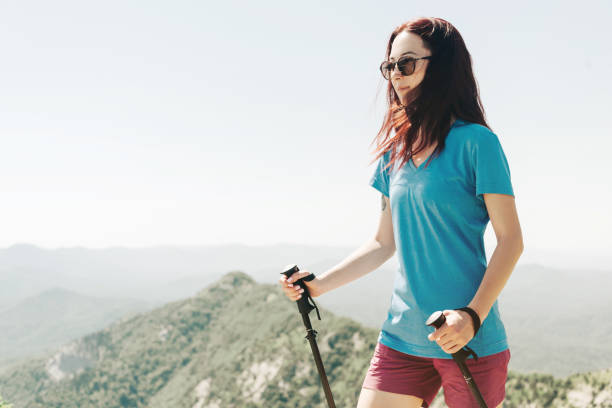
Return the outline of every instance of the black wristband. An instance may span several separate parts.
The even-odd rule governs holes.
[[[308,275],[302,278],[304,281],[308,281],[307,282],[312,280],[315,279],[315,275],[312,273],[309,274],[311,275]]]
[[[454,310],[459,310],[467,312],[471,317],[473,321],[474,329],[474,335],[475,337],[481,325],[480,317],[479,316],[472,308],[468,307],[462,307]]]

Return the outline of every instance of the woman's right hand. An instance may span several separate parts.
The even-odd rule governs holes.
[[[294,282],[311,274],[308,270],[303,270],[293,273],[289,279],[283,274],[279,280],[282,288],[285,294],[290,300],[296,301],[302,296],[304,289],[299,286],[294,284]],[[307,287],[311,297],[314,298],[322,294],[320,280],[316,275],[313,280],[309,281],[302,280],[301,284]]]

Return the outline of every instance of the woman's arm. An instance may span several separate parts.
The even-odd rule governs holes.
[[[522,234],[516,210],[514,197],[510,195],[486,193],[483,194],[488,213],[497,238],[497,246],[492,256],[478,290],[468,306],[476,311],[482,323],[486,318],[492,306],[504,287],[514,268],[523,250]],[[445,352],[451,354],[457,351],[468,343],[474,337],[474,326],[470,315],[466,311],[445,310],[446,322],[443,326],[427,336],[430,341],[436,341]]]
[[[364,244],[340,263],[314,279],[303,283],[308,287],[310,296],[314,298],[359,278],[373,271],[395,254],[395,244],[388,196],[382,195],[378,229],[376,235]],[[299,286],[294,287],[292,283],[310,274],[307,269],[293,274],[288,280],[283,274],[279,281],[286,295],[293,300],[300,299],[302,290],[298,292]]]
[[[310,296],[314,298],[357,279],[362,276],[371,272],[388,260],[395,252],[395,248],[390,248],[373,238],[365,243],[359,248],[340,263],[322,274],[317,276],[312,281],[303,281],[308,288]],[[288,280],[284,274],[279,280],[283,289],[288,297],[293,300],[299,299],[303,290],[298,291],[299,286],[293,286],[293,282],[310,275],[311,271],[303,270],[293,274]]]
[[[384,246],[379,242],[374,239],[366,242],[353,253],[337,265],[320,275],[321,282],[321,291],[319,295],[330,291],[344,285],[365,275],[373,271],[393,256],[394,251]]]
[[[361,277],[373,271],[394,255],[395,251],[395,243],[393,233],[393,228],[388,197],[381,195],[381,209],[378,230],[374,238],[365,243],[353,253],[337,265],[319,276],[322,291],[319,295],[337,288]]]
[[[514,196],[499,194],[483,194],[488,213],[497,238],[497,246],[491,258],[482,281],[475,295],[468,306],[477,312],[482,322],[487,316],[492,306],[504,287],[512,272],[524,248],[521,229],[516,209]]]
[[[393,224],[391,220],[391,209],[389,205],[389,198],[383,194],[381,198],[381,209],[377,232],[375,236],[360,247],[340,263],[314,279],[305,283],[311,296],[316,297],[344,285],[373,271],[392,257],[395,252],[395,239],[393,235]],[[286,294],[290,299],[297,300],[301,296],[298,292],[299,286],[293,286],[293,282],[311,273],[307,271],[301,271],[293,275],[288,280],[282,275],[280,282]]]

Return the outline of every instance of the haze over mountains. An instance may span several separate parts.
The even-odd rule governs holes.
[[[151,311],[130,317],[64,346],[44,357],[28,360],[0,374],[0,394],[16,408],[39,408],[55,406],[69,408],[108,407],[160,407],[219,408],[223,407],[324,408],[326,404],[308,343],[304,338],[305,330],[295,304],[287,299],[277,285],[259,284],[243,272],[231,272],[190,298],[170,303]],[[317,341],[337,406],[354,406],[375,345],[377,330],[365,327],[350,319],[337,316],[321,306],[322,321],[312,312],[313,325],[318,332]],[[604,370],[557,379],[549,375],[508,373],[506,407],[609,407],[612,403],[612,370]],[[431,408],[444,407],[442,389]]]
[[[113,298],[99,298],[83,295],[60,288],[53,288],[44,291],[37,295],[25,299],[16,305],[0,312],[0,366],[16,361],[21,358],[38,354],[50,350],[84,335],[101,329],[121,318],[131,314],[148,310],[157,304],[140,300]]]
[[[35,295],[46,289],[60,287],[86,295],[105,297],[117,297],[169,301],[192,295],[227,272],[233,270],[243,270],[259,279],[270,281],[287,263],[294,263],[297,258],[317,262],[328,258],[337,259],[355,248],[305,246],[299,245],[281,245],[266,247],[254,247],[243,245],[228,245],[193,247],[165,246],[145,248],[128,248],[116,247],[104,249],[64,248],[49,250],[26,244],[19,244],[0,250],[0,309],[29,296]]]
[[[282,266],[297,262],[301,268],[321,273],[344,259],[354,248],[283,245],[260,247],[237,245],[205,247],[158,247],[138,249],[121,248],[97,249],[75,248],[48,250],[29,245],[17,245],[0,250],[0,315],[11,337],[0,341],[0,363],[40,351],[106,326],[112,319],[125,316],[132,312],[149,310],[166,302],[186,298],[193,295],[231,270],[243,270],[258,282],[276,284]],[[612,273],[600,270],[567,270],[548,268],[534,264],[518,264],[499,300],[501,314],[507,330],[512,351],[511,369],[520,372],[537,372],[563,376],[574,373],[612,367],[612,321],[601,317],[603,311],[612,309],[608,288],[612,287]],[[366,326],[378,330],[387,314],[397,261],[393,258],[371,274],[318,298],[317,302],[338,315],[349,317]],[[53,308],[52,293],[61,298]]]

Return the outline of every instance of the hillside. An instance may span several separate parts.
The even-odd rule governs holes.
[[[197,290],[213,283],[229,270],[244,270],[258,283],[276,284],[278,270],[288,263],[298,262],[300,267],[319,274],[337,264],[355,248],[279,244],[266,246],[225,245],[196,247],[180,246],[167,246],[144,248],[108,248],[104,249],[64,248],[50,250],[23,244],[0,250],[0,313],[28,296],[34,296],[46,289],[59,286],[86,296],[142,299],[147,302],[153,301],[159,305],[193,296]],[[546,373],[561,378],[571,374],[605,369],[612,366],[612,320],[594,318],[599,310],[612,310],[612,300],[607,291],[612,285],[612,271],[585,268],[560,269],[531,263],[517,266],[499,298],[500,310],[513,354],[510,369],[523,373]],[[320,297],[319,302],[339,316],[347,317],[375,330],[379,329],[387,314],[397,263],[396,256],[372,273]],[[35,330],[27,335],[43,343],[52,336],[40,336]],[[58,326],[64,323],[41,319],[48,324]],[[8,354],[0,347],[0,356]]]
[[[0,394],[16,408],[63,407],[187,407],[191,408],[262,407],[325,407],[324,397],[300,316],[294,303],[285,298],[277,285],[258,284],[243,272],[232,272],[194,296],[124,320],[63,347],[48,358],[33,359],[0,376]],[[337,405],[344,407],[355,406],[362,382],[375,345],[377,330],[366,328],[347,318],[337,317],[321,307],[322,321],[311,315],[315,329],[319,332],[318,343]],[[584,406],[612,406],[612,370],[559,379],[544,375],[524,375],[511,373],[507,387],[509,395],[505,407]]]
[[[16,407],[115,407],[138,406],[159,407],[176,406],[192,407],[200,401],[221,406],[257,407],[264,400],[267,406],[315,406],[322,401],[316,372],[305,338],[305,331],[295,305],[281,295],[276,287],[256,284],[250,277],[240,272],[227,274],[220,281],[187,300],[176,302],[121,322],[63,348],[48,359],[33,360],[0,377],[0,393]],[[345,318],[337,318],[322,309],[324,320],[315,324],[324,336],[319,338],[320,351],[325,355],[325,364],[340,406],[351,403],[356,397],[364,368],[373,351],[376,334]]]
[[[31,355],[60,345],[107,326],[114,321],[129,314],[146,310],[150,307],[149,303],[138,300],[111,298],[101,298],[86,296],[60,288],[53,288],[42,292],[35,296],[23,300],[16,305],[0,312],[0,346],[0,366],[19,359],[24,356]]]

